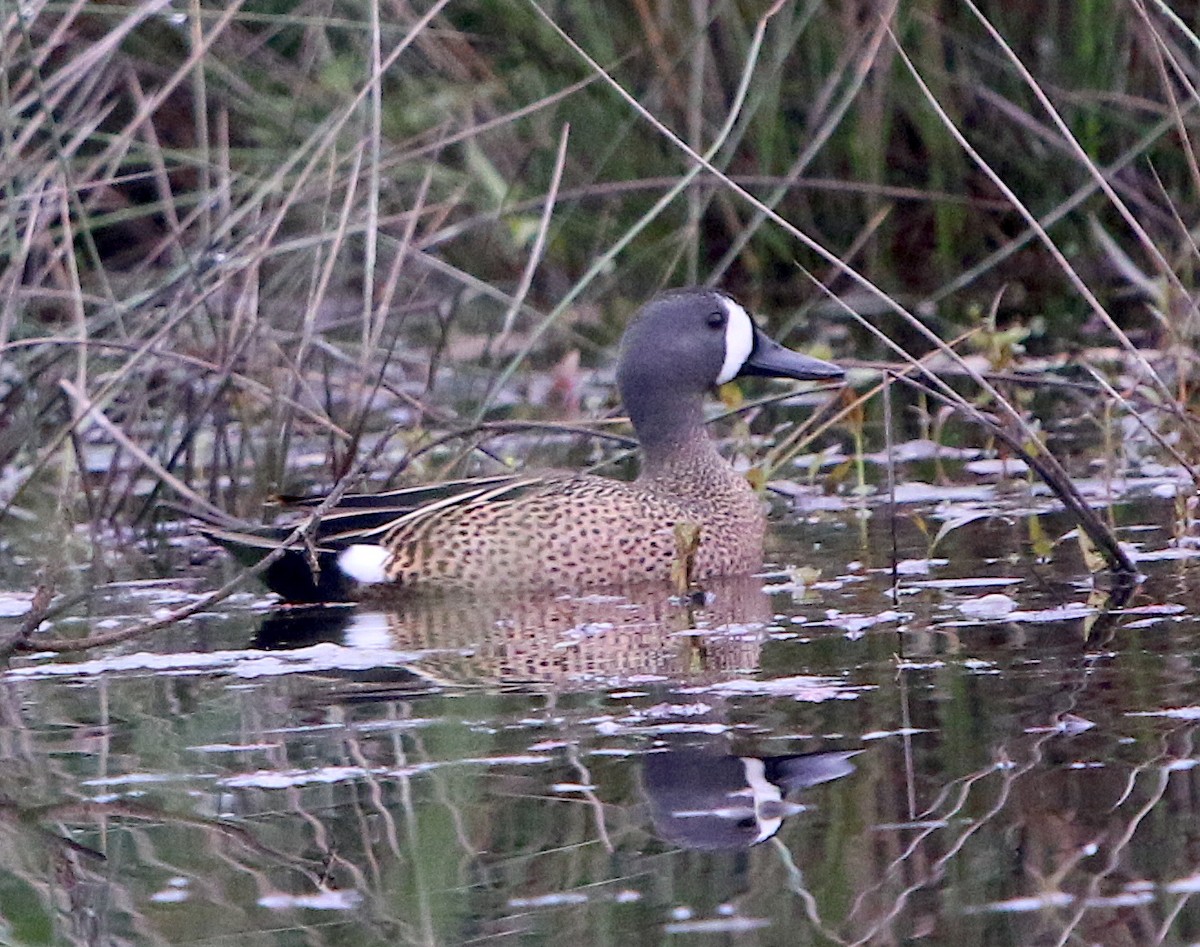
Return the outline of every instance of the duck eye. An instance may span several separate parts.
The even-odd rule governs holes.
[[[715,330],[724,328],[727,321],[727,314],[722,311],[714,311],[707,315],[706,322],[708,327]]]

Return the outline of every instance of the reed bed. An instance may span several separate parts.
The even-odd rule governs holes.
[[[604,381],[605,352],[638,302],[663,286],[715,282],[748,301],[788,342],[864,366],[863,381],[909,378],[925,392],[900,413],[908,434],[945,410],[966,423],[937,424],[947,439],[995,438],[1051,466],[1040,419],[1020,386],[1066,374],[1079,410],[1099,423],[1134,416],[1170,460],[1191,470],[1200,440],[1194,409],[1198,187],[1196,4],[1127,0],[1039,3],[639,3],[608,9],[562,3],[157,3],[5,3],[0,15],[0,517],[50,536],[144,535],[169,501],[253,517],[273,494],[508,465],[518,452],[495,440],[526,421],[572,437],[621,434]],[[753,460],[783,470],[803,438]],[[879,398],[861,416],[882,430]],[[851,440],[845,419],[820,435]],[[92,547],[51,541],[70,558]]]

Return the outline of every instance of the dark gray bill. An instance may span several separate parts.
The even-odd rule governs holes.
[[[789,378],[799,380],[836,380],[844,377],[845,371],[837,365],[795,352],[777,343],[756,326],[754,330],[754,348],[742,367],[739,376],[759,376]]]

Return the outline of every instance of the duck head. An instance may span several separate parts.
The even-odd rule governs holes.
[[[661,446],[692,441],[703,428],[703,397],[707,392],[738,377],[756,376],[825,381],[841,379],[845,371],[836,365],[792,351],[773,340],[755,324],[745,309],[731,297],[710,288],[691,288],[662,293],[643,306],[628,327],[622,341],[617,377],[622,400],[649,457]]]

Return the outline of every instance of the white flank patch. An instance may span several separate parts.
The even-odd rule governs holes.
[[[725,384],[737,376],[752,352],[754,344],[754,327],[750,317],[742,306],[727,297],[721,297],[729,316],[725,336],[725,358],[721,371],[716,380],[717,385]]]
[[[390,648],[392,644],[392,637],[390,633],[390,623],[387,615],[381,612],[356,612],[343,632],[342,645],[363,650],[377,650]]]
[[[356,581],[363,584],[377,584],[389,581],[385,566],[390,558],[388,551],[379,545],[356,544],[348,547],[338,554],[337,563],[341,571]]]

